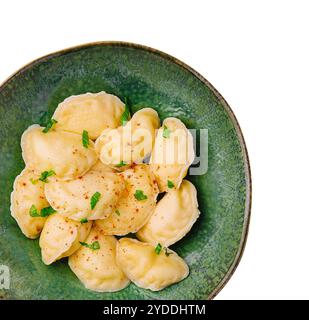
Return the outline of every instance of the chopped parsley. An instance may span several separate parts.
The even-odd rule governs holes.
[[[122,160],[121,159],[120,163],[117,164],[116,167],[122,167],[127,165],[127,163]]]
[[[88,222],[88,219],[86,218],[84,218],[80,220],[80,223],[83,224]]]
[[[168,188],[172,189],[173,188],[175,187],[174,183],[172,181],[168,180],[167,184]]]
[[[92,250],[96,250],[100,249],[100,245],[98,241],[96,241],[94,242],[90,244],[89,244],[85,242],[79,242],[82,246],[86,247]]]
[[[172,254],[174,253],[170,251],[169,253],[168,250],[165,246],[164,251],[165,249],[165,254],[167,257]]]
[[[170,136],[171,131],[170,131],[166,125],[164,125],[163,130],[163,137],[165,138],[169,138]]]
[[[119,217],[121,214],[119,210],[117,208],[115,212]]]
[[[36,179],[30,178],[30,182],[34,185],[38,182],[38,179]]]
[[[82,142],[84,147],[87,148],[88,148],[89,144],[89,136],[88,131],[84,130],[83,129],[82,136]]]
[[[128,100],[129,99],[125,98],[125,109],[121,116],[121,119],[120,119],[122,127],[123,125],[124,127],[129,120],[130,118],[130,110]]]
[[[101,193],[99,192],[95,192],[92,196],[90,202],[92,211],[94,209],[101,196]]]
[[[47,183],[48,181],[48,179],[47,178],[51,176],[56,175],[55,171],[51,170],[47,171],[42,172],[38,180],[43,181],[41,182]]]
[[[42,208],[41,211],[41,217],[46,217],[55,213],[57,211],[55,210],[50,206],[48,207]]]
[[[42,208],[40,213],[39,214],[38,210],[35,205],[32,205],[29,211],[30,216],[33,217],[46,217],[55,213],[57,211],[50,206],[43,208]]]
[[[155,252],[158,256],[159,255],[162,249],[162,246],[159,242],[155,248]]]
[[[44,129],[42,131],[43,133],[47,133],[51,128],[52,130],[52,128],[58,121],[52,118],[51,118]]]
[[[135,194],[134,195],[135,198],[139,201],[141,201],[147,199],[147,197],[143,192],[142,190],[136,190]]]

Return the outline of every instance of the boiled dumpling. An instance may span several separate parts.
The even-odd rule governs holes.
[[[132,239],[128,238],[123,238],[118,241],[117,248],[117,262],[129,279],[138,286],[145,289],[149,289],[153,291],[159,291],[170,285],[178,282],[187,277],[189,273],[189,269],[184,260],[177,255],[177,253],[169,249],[163,248],[158,252],[155,246]]]
[[[86,240],[86,245],[91,246],[91,244],[93,248],[83,246],[69,258],[69,265],[71,269],[83,284],[88,289],[100,292],[112,292],[120,290],[124,288],[129,284],[129,280],[116,263],[116,247],[117,241],[115,237],[111,236],[105,236],[100,233],[99,230],[94,227]],[[96,244],[95,248],[93,244]]]
[[[73,180],[65,181],[61,181],[55,178],[45,185],[45,194],[50,204],[58,213],[62,215],[78,221],[86,218],[90,220],[99,219],[103,219],[109,216],[116,208],[119,199],[125,188],[124,179],[118,174],[111,172],[111,169],[107,167],[99,161],[98,161],[96,165],[88,171],[85,175]],[[91,200],[94,194],[99,193],[99,198],[92,210],[91,206]]]
[[[197,197],[197,192],[193,184],[184,179],[179,189],[174,189],[164,195],[164,196],[158,203],[150,219],[144,227],[138,231],[137,236],[140,240],[155,245],[159,243],[164,246],[167,247],[177,242],[187,234],[199,216]]]
[[[123,195],[119,201],[116,210],[106,219],[96,221],[96,225],[102,230],[103,234],[110,235],[125,235],[129,233],[135,233],[147,222],[155,207],[158,190],[156,182],[150,170],[148,165],[143,164],[139,165],[136,165],[120,174],[125,178],[126,189]]]
[[[149,108],[144,108],[135,113],[130,121],[127,122],[126,125],[115,129],[104,130],[98,139],[96,140],[95,147],[102,162],[119,170],[126,169],[126,165],[133,163],[141,163],[151,152],[154,142],[156,129],[159,128],[160,122],[157,112],[153,109]]]
[[[84,241],[87,237],[89,233],[91,228],[92,222],[81,223],[76,221],[71,220],[62,216],[58,214],[55,214],[48,217],[41,234],[39,244],[41,248],[42,258],[43,262],[48,265],[59,259],[69,256],[79,249],[80,245],[80,241]]]
[[[188,168],[192,163],[194,159],[193,137],[182,122],[176,118],[168,118],[163,121],[162,127],[158,131],[155,142],[150,161],[150,165],[158,183],[160,192],[169,191],[172,187],[179,188],[183,178],[186,176]]]
[[[88,149],[83,146],[81,135],[62,131],[57,131],[51,130],[44,134],[41,127],[37,125],[33,125],[26,130],[22,136],[21,144],[23,153],[23,157],[27,167],[33,170],[38,174],[45,171],[53,170],[56,174],[58,179],[67,180],[76,178],[86,173],[97,161],[97,156],[93,146],[93,142],[89,141]]]
[[[96,139],[104,129],[112,128],[111,129],[118,127],[120,124],[120,120],[121,116],[124,111],[124,103],[117,97],[102,91],[96,94],[90,93],[69,97],[59,104],[53,116],[53,118],[58,121],[55,126],[55,130],[63,130],[81,134],[84,130],[88,131],[89,137],[92,139]]]
[[[46,218],[44,217],[32,217],[30,214],[30,210],[33,205],[39,213],[41,209],[49,206],[44,194],[44,183],[38,180],[37,181],[37,176],[32,170],[25,168],[18,177],[17,176],[14,182],[13,191],[11,195],[11,214],[17,222],[22,232],[29,238],[34,239],[38,237],[41,232],[45,222]]]

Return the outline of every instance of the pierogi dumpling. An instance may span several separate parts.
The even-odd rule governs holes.
[[[68,180],[76,178],[86,173],[97,161],[97,156],[93,146],[95,145],[90,140],[88,148],[84,148],[82,141],[82,135],[63,131],[57,131],[51,130],[46,133],[42,132],[43,128],[37,125],[33,125],[24,132],[21,139],[22,155],[27,167],[35,171],[35,173],[39,174],[44,171],[54,170],[59,180]]]
[[[55,130],[63,130],[75,133],[82,134],[83,130],[87,130],[90,138],[95,139],[100,135],[102,131],[109,128],[113,129],[119,126],[121,116],[124,111],[124,103],[117,97],[103,91],[98,93],[88,93],[69,97],[59,104],[53,116],[53,118],[58,121],[55,125]]]
[[[41,234],[39,244],[41,248],[42,259],[45,264],[48,265],[59,259],[69,256],[81,247],[80,241],[84,241],[87,237],[90,231],[92,224],[92,222],[81,223],[67,218],[60,215],[57,213],[48,217]]]
[[[155,246],[132,239],[128,238],[123,238],[118,241],[117,248],[117,262],[128,278],[138,286],[145,289],[149,289],[153,291],[159,291],[170,285],[178,282],[187,277],[189,273],[189,269],[184,260],[177,255],[177,253],[169,249],[164,250],[163,248],[158,254],[156,251]]]
[[[125,178],[126,189],[123,194],[118,203],[116,209],[107,219],[101,220],[97,220],[95,223],[101,230],[103,234],[110,235],[124,235],[137,232],[148,220],[154,210],[158,193],[158,187],[148,165],[143,164],[139,165],[136,165],[132,168],[125,171],[120,174]]]
[[[188,168],[193,162],[195,155],[194,153],[193,138],[190,132],[180,120],[176,118],[168,118],[163,121],[162,127],[158,131],[156,138],[154,147],[151,155],[150,164],[152,170],[155,176],[159,186],[160,192],[169,191],[168,183],[175,186],[175,188],[179,188],[183,178],[186,176]]]
[[[198,218],[199,214],[196,189],[192,183],[184,179],[179,189],[174,189],[165,194],[163,198],[158,203],[152,215],[147,223],[138,231],[137,236],[141,241],[147,242],[156,245],[159,243],[164,246],[167,247],[175,243],[184,237],[189,231]]]
[[[117,129],[110,129],[104,130],[98,139],[96,140],[95,147],[99,155],[101,161],[105,164],[114,167],[119,170],[127,169],[125,165],[133,163],[140,163],[150,154],[154,144],[156,130],[160,125],[160,120],[156,111],[150,108],[144,108],[135,113],[130,121],[127,122],[125,126],[118,127]]]
[[[90,245],[98,241],[98,246],[96,250],[82,246],[79,250],[69,257],[69,265],[71,269],[87,289],[99,292],[114,292],[125,288],[130,282],[118,265],[116,261],[116,247],[117,241],[115,237],[111,236],[104,236],[98,229],[94,227],[87,238],[86,243]]]
[[[34,239],[38,237],[42,230],[46,219],[45,217],[32,217],[30,214],[30,209],[33,204],[39,213],[41,209],[49,206],[44,194],[44,183],[38,180],[34,183],[30,182],[38,178],[36,174],[31,169],[25,168],[18,177],[17,176],[14,182],[13,191],[11,194],[11,214],[17,222],[21,230],[25,236],[31,239]]]
[[[67,181],[61,181],[55,178],[45,185],[45,194],[51,206],[60,214],[74,220],[79,220],[87,218],[88,220],[103,219],[107,218],[116,208],[119,199],[125,188],[124,180],[119,174],[111,172],[111,169],[107,167],[99,161],[98,161],[96,165],[92,168],[84,175],[76,179]],[[98,192],[100,193],[100,197],[92,210],[91,206],[91,197]]]

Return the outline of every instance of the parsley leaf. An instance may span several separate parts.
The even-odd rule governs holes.
[[[115,212],[119,217],[121,214],[119,210],[117,208]]]
[[[48,207],[42,208],[41,211],[41,217],[46,217],[55,213],[57,211],[55,210],[50,206]]]
[[[168,250],[165,246],[164,251],[165,249],[165,254],[167,257],[172,254],[174,253],[170,251],[169,253]]]
[[[148,198],[143,192],[142,190],[136,190],[135,194],[134,195],[135,198],[139,201],[140,201],[144,200]]]
[[[101,196],[101,193],[99,192],[95,192],[92,196],[90,202],[92,211],[94,209]]]
[[[82,136],[82,142],[84,147],[87,148],[88,148],[89,144],[89,136],[88,131],[84,130],[83,129]]]
[[[158,243],[155,249],[155,253],[158,255],[159,255],[162,249],[162,245],[159,243]]]
[[[122,167],[127,165],[127,163],[125,163],[122,159],[119,164],[116,165],[116,167]]]
[[[83,224],[88,222],[88,219],[86,218],[84,218],[80,220],[80,223]]]
[[[36,205],[32,205],[29,211],[31,217],[38,217],[40,216],[36,207],[34,206]]]
[[[58,121],[52,118],[51,118],[44,129],[42,131],[43,133],[47,133],[51,128],[52,130],[52,128]]]
[[[168,180],[167,184],[168,188],[172,189],[173,188],[175,187],[174,183],[172,181]]]
[[[79,242],[81,245],[86,247],[92,250],[96,250],[100,249],[100,245],[98,241],[96,241],[91,244],[89,244],[85,242]]]
[[[55,171],[51,170],[47,171],[42,172],[38,180],[39,180],[46,183],[48,182],[47,178],[51,176],[56,175]]]
[[[170,131],[166,125],[164,125],[163,130],[163,137],[165,138],[169,138],[170,136],[171,131]]]
[[[31,217],[46,217],[50,215],[55,213],[57,211],[50,206],[43,208],[42,208],[40,213],[39,214],[37,207],[36,209],[35,205],[32,205],[29,211]]]
[[[125,126],[128,121],[129,121],[130,117],[130,110],[128,100],[129,99],[125,98],[125,109],[122,115],[121,114],[121,118],[120,121],[122,126]]]

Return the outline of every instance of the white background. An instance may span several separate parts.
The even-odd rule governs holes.
[[[248,146],[253,178],[253,200],[251,224],[246,249],[240,264],[233,277],[216,299],[282,299],[309,298],[309,255],[308,165],[309,90],[309,7],[305,1],[196,1],[119,1],[115,0],[105,1],[7,1],[1,1],[0,12],[1,47],[0,56],[0,83],[12,73],[25,64],[38,57],[66,47],[99,40],[120,40],[134,42],[160,49],[184,61],[203,75],[221,92],[233,109],[240,123]]]

